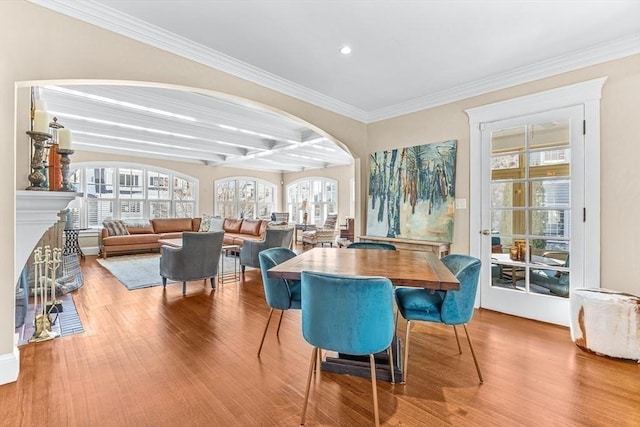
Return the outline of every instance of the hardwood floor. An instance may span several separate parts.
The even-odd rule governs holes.
[[[299,310],[286,312],[278,340],[274,334],[277,320],[273,320],[260,358],[255,357],[268,312],[258,270],[248,270],[243,283],[226,283],[214,291],[204,281],[188,282],[187,295],[183,298],[180,284],[129,291],[96,262],[93,256],[83,263],[85,286],[73,295],[85,333],[21,347],[21,375],[16,383],[0,386],[0,425],[13,426],[298,426],[311,347],[301,338]],[[462,355],[458,355],[452,328],[418,323],[412,329],[409,379],[406,385],[377,382],[381,424],[391,426],[636,426],[640,425],[640,365],[634,362],[615,360],[582,352],[571,342],[568,329],[479,309],[468,327],[486,380],[480,385],[465,341]],[[306,425],[360,426],[373,424],[370,381],[362,378],[324,373],[313,380]],[[405,324],[401,319],[399,333],[403,335]]]

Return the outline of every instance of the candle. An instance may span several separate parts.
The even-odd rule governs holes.
[[[37,99],[38,100],[34,100],[34,110],[38,110],[47,111],[47,107],[45,101]]]
[[[49,133],[49,115],[47,111],[41,110],[35,110],[34,115],[34,120],[33,131],[45,133]]]
[[[57,132],[59,148],[61,149],[70,150],[72,149],[72,139],[71,130],[64,128],[60,128]]]

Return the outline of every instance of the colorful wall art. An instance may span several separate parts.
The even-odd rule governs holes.
[[[444,242],[452,242],[455,204],[455,175],[457,140],[450,140],[444,142],[414,146],[378,152],[371,154],[367,219],[367,235],[375,236]]]

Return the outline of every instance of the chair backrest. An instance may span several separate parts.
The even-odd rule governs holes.
[[[392,244],[380,242],[353,242],[346,247],[349,249],[369,249],[390,250],[396,250],[396,247]]]
[[[294,228],[271,228],[267,227],[264,238],[265,243],[269,248],[274,247],[283,247],[288,248],[291,244],[293,237],[294,232]]]
[[[336,230],[337,222],[338,215],[336,214],[328,214],[322,227],[324,229]]]
[[[283,310],[300,307],[300,301],[295,299],[291,292],[288,281],[280,278],[272,278],[267,276],[268,270],[296,256],[294,252],[284,247],[276,247],[264,250],[259,253],[259,260],[265,296],[268,305],[272,308]]]
[[[313,346],[328,350],[354,355],[365,355],[379,352],[389,347],[394,334],[393,287],[389,279],[381,277],[347,276],[316,272],[302,271],[302,326],[304,339]]]
[[[212,277],[217,274],[218,262],[221,253],[224,235],[224,231],[218,231],[214,232],[183,232],[183,247],[182,245],[184,268],[184,277]]]
[[[289,221],[289,212],[272,212],[271,216],[271,220],[278,223],[285,223]]]
[[[477,258],[466,255],[453,254],[442,257],[442,261],[447,267],[456,277],[460,283],[460,289],[457,291],[446,291],[441,309],[441,317],[443,322],[447,324],[464,324],[472,319],[481,265],[481,261]]]

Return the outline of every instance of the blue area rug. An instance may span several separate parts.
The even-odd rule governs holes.
[[[159,261],[160,255],[156,253],[150,254],[139,254],[133,255],[113,256],[106,259],[98,258],[97,262],[105,268],[119,280],[128,290],[132,290],[162,285],[162,279],[159,273]],[[234,267],[234,258],[231,256],[228,257],[224,256],[224,273],[233,271]]]

